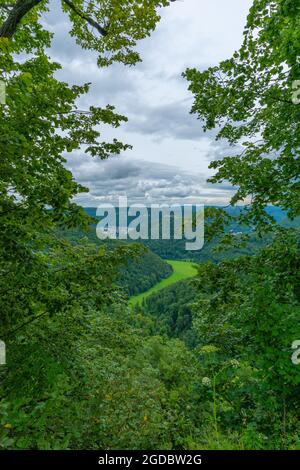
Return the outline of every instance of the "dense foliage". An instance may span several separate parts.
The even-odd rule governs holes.
[[[198,295],[194,307],[194,327],[198,335],[199,343],[199,350],[206,358],[209,376],[218,388],[216,398],[218,402],[216,423],[223,427],[251,429],[262,448],[299,447],[299,399],[300,369],[292,361],[292,343],[300,337],[300,270],[299,243],[293,233],[284,231],[279,233],[273,243],[261,251],[259,255],[225,262],[217,266],[210,264],[200,266],[197,284]],[[235,364],[236,371],[228,374],[227,365]]]
[[[71,311],[23,331],[22,341],[10,346],[7,370],[2,372],[1,393],[6,395],[6,400],[1,402],[1,447],[9,448],[66,449],[154,449],[187,448],[197,445],[191,440],[199,434],[197,418],[201,403],[197,394],[197,385],[199,374],[194,372],[200,367],[190,351],[178,340],[167,341],[159,337],[145,337],[143,333],[132,326],[136,320],[126,310],[126,306],[120,306],[107,313],[73,307]]]
[[[172,267],[158,256],[149,250],[147,249],[142,255],[135,259],[132,259],[123,265],[118,276],[118,282],[125,290],[128,295],[133,296],[148,290],[164,278],[166,278],[172,274]]]
[[[300,70],[300,0],[254,0],[248,16],[243,45],[231,58],[222,62],[218,66],[202,71],[191,69],[186,71],[185,76],[190,83],[190,90],[195,98],[192,110],[203,122],[204,129],[217,129],[219,139],[225,139],[237,148],[238,155],[230,155],[221,160],[212,162],[210,167],[218,170],[210,181],[215,182],[228,181],[238,189],[232,200],[232,204],[245,200],[250,204],[248,218],[255,223],[265,218],[264,208],[269,204],[280,206],[288,211],[291,218],[299,215],[300,207],[299,188],[299,164],[300,128],[299,84]]]
[[[192,310],[191,305],[196,295],[196,291],[190,280],[184,280],[167,287],[145,299],[142,305],[136,308],[137,311],[142,311],[144,315],[150,316],[153,322],[149,331],[150,334],[158,334],[173,338],[179,338],[186,342],[188,346],[192,347],[194,345],[195,335],[191,330],[192,326]]]
[[[210,262],[199,265],[199,275],[195,280],[178,283],[146,299],[141,307],[136,307],[136,312],[143,312],[145,328],[151,334],[158,332],[165,337],[182,338],[201,365],[201,420],[202,445],[207,445],[208,438],[210,448],[253,448],[260,449],[299,448],[299,400],[300,368],[292,362],[293,344],[300,336],[300,274],[299,240],[292,231],[280,229],[273,240],[258,255],[226,260],[218,264]]]

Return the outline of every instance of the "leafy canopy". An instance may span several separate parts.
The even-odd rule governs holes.
[[[105,159],[131,147],[115,139],[108,143],[101,138],[102,126],[106,124],[116,128],[128,118],[117,113],[112,105],[101,108],[95,105],[86,110],[79,110],[77,106],[78,98],[89,91],[89,84],[70,86],[56,78],[56,71],[62,66],[51,61],[45,51],[51,44],[52,34],[44,28],[43,15],[51,6],[51,1],[20,0],[10,3],[0,1],[0,79],[6,84],[6,103],[0,106],[0,174],[0,262],[1,266],[0,291],[4,293],[2,308],[5,313],[1,319],[2,334],[22,325],[28,319],[33,320],[44,313],[51,315],[70,307],[76,300],[84,305],[87,291],[91,287],[90,302],[94,303],[96,298],[98,306],[111,301],[111,296],[115,291],[113,285],[114,273],[124,258],[123,253],[129,254],[127,249],[107,253],[90,246],[75,247],[70,243],[57,239],[56,232],[58,227],[82,226],[87,227],[91,221],[80,207],[73,203],[74,195],[89,191],[75,181],[71,172],[66,167],[67,155],[77,150],[95,158]],[[149,35],[159,20],[158,7],[169,5],[165,0],[109,0],[84,2],[79,0],[62,0],[62,8],[70,17],[72,28],[71,33],[82,47],[97,51],[99,55],[98,65],[109,65],[115,61],[133,65],[140,59],[135,50],[137,41]],[[96,294],[92,287],[94,283],[102,286]]]
[[[255,0],[248,16],[242,47],[229,59],[204,71],[189,68],[184,74],[189,82],[189,88],[195,98],[192,110],[203,122],[204,130],[217,129],[217,139],[224,139],[237,148],[237,154],[211,163],[210,168],[217,169],[217,173],[209,180],[214,183],[230,182],[237,190],[231,201],[232,205],[244,200],[252,204],[248,213],[248,219],[257,222],[265,217],[264,207],[269,204],[280,206],[288,211],[291,218],[300,214],[299,184],[300,108],[297,98],[297,81],[300,77],[300,0]]]

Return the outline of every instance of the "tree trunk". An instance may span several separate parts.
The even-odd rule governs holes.
[[[24,16],[34,7],[39,4],[43,0],[18,0],[15,5],[10,12],[7,19],[0,28],[0,37],[9,38],[13,36],[17,29],[18,25],[21,21]]]

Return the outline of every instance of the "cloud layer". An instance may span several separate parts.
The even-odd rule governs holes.
[[[116,131],[106,127],[103,131],[103,138],[108,139],[115,137],[134,146],[133,151],[105,162],[91,159],[82,153],[68,156],[68,167],[72,170],[77,181],[90,188],[90,193],[76,200],[83,205],[95,206],[99,201],[115,199],[118,195],[127,194],[130,199],[149,202],[201,197],[205,203],[226,203],[233,191],[227,185],[213,186],[205,183],[211,173],[207,166],[211,160],[224,157],[229,150],[226,144],[214,142],[215,132],[203,133],[200,120],[189,114],[193,97],[187,92],[187,84],[181,74],[188,67],[205,68],[231,56],[234,50],[240,46],[243,29],[252,0],[237,1],[233,0],[186,0],[172,4],[161,12],[162,20],[153,35],[140,43],[138,47],[144,61],[132,69],[117,64],[107,69],[98,69],[96,61],[96,55],[88,51],[83,51],[68,34],[70,28],[67,16],[60,10],[59,2],[52,2],[50,11],[43,19],[54,33],[53,45],[49,53],[53,59],[61,63],[63,67],[57,76],[70,83],[92,82],[90,93],[81,99],[80,107],[87,108],[91,105],[104,106],[108,103],[114,104],[119,112],[128,116],[129,122]]]
[[[86,164],[80,155],[71,157],[68,165],[77,180],[90,188],[90,194],[79,197],[78,202],[86,206],[96,206],[105,202],[117,203],[120,196],[127,196],[129,203],[180,203],[187,203],[222,204],[232,191],[229,186],[217,185],[212,193],[210,186],[206,182],[205,176],[200,174],[193,174],[174,166],[142,160],[132,159],[128,156],[115,157],[102,162],[100,166],[97,161]]]

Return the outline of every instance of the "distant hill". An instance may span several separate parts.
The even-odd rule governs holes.
[[[241,225],[236,218],[245,210],[245,206],[236,206],[234,207],[226,207],[225,210],[232,218],[225,230],[226,232],[239,233],[253,233],[253,227],[249,225]],[[266,213],[275,219],[275,222],[286,227],[291,227],[295,228],[300,227],[300,222],[299,218],[293,221],[288,218],[286,211],[285,211],[278,207],[272,206],[268,206],[266,209]],[[160,247],[157,251],[157,243],[150,243],[142,241],[144,243],[152,250],[165,258],[168,258],[170,254],[169,247],[165,253]],[[180,251],[182,251],[181,244],[174,240],[174,226],[172,221],[170,229],[171,229],[171,244],[173,250],[178,251],[178,245]],[[119,210],[117,206],[116,211],[116,222],[117,238],[120,231],[122,233],[122,228],[119,224]],[[97,220],[96,214],[97,208],[87,207],[85,210],[89,216],[93,217]],[[151,211],[149,206],[148,211],[148,222],[149,238],[150,240],[151,215]],[[131,217],[127,216],[127,223],[129,226],[130,222],[136,217]],[[160,228],[162,224],[162,220],[160,218]],[[163,243],[164,247],[168,245],[168,243]],[[174,220],[173,214],[171,214],[171,219]],[[218,207],[216,206],[206,206],[209,207]],[[159,245],[162,240],[159,240]],[[161,227],[160,232],[161,234]]]
[[[120,271],[117,283],[122,287],[129,297],[146,291],[162,280],[168,277],[172,274],[172,268],[166,261],[146,247],[144,247],[145,252],[135,259],[129,258],[127,263],[120,269]],[[88,238],[89,241],[102,246],[104,244],[112,248],[128,242],[121,242],[117,240],[102,241],[98,239],[94,228],[92,227],[89,232],[82,232],[78,230],[65,230],[59,233],[64,238],[74,243],[80,243],[80,240],[84,237]]]
[[[286,211],[285,211],[279,207],[273,206],[269,206],[266,208],[266,212],[275,219],[277,223],[282,223],[284,220],[288,219]],[[233,207],[227,207],[226,210],[231,216],[237,216],[243,211],[244,207],[242,206],[237,206]],[[84,209],[88,215],[92,217],[97,218],[96,215],[97,208],[93,207],[85,207]],[[218,207],[222,208],[219,206],[206,206],[209,207]],[[117,214],[118,212],[118,207],[117,209]]]
[[[194,262],[204,262],[209,261],[218,262],[224,259],[245,255],[253,254],[270,241],[270,237],[259,238],[250,228],[239,226],[236,221],[233,221],[227,230],[234,233],[245,232],[250,232],[250,240],[246,248],[232,248],[225,252],[215,252],[217,241],[205,244],[202,250],[198,251],[186,251],[185,246],[185,240],[175,240],[171,238],[170,240],[139,240],[152,251],[164,259],[184,260],[188,259]],[[274,218],[278,224],[288,227],[300,228],[300,217],[294,221],[288,219],[286,212],[279,207],[269,206],[265,211]],[[232,207],[226,208],[227,212],[232,216],[238,216],[244,208],[243,206]],[[96,208],[89,207],[84,209],[90,216],[95,217],[96,213]],[[97,241],[95,229],[93,237]]]
[[[148,290],[160,281],[168,277],[172,274],[172,267],[157,255],[149,250],[147,250],[142,256],[135,260],[130,259],[126,265],[120,270],[120,274],[118,280],[119,285],[121,285],[129,296],[137,295]]]

